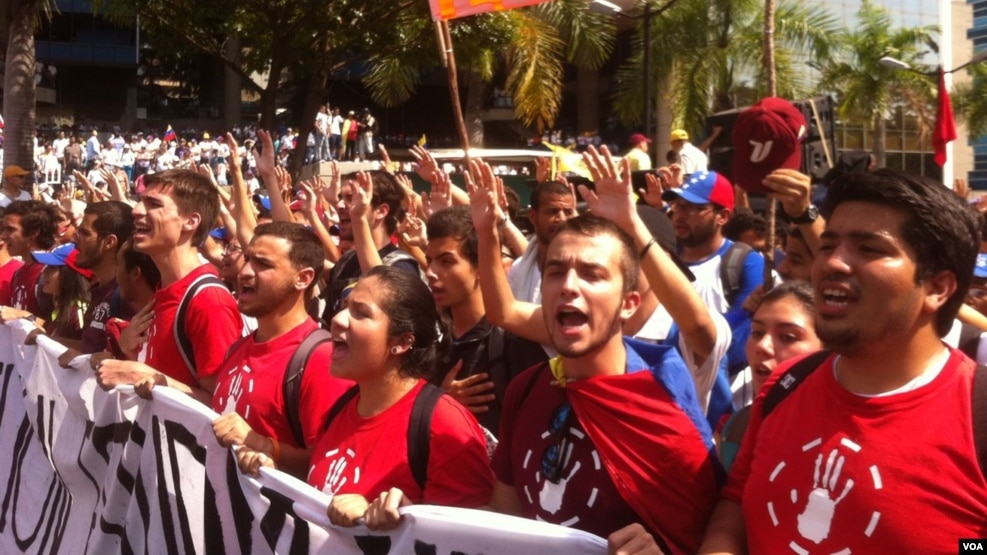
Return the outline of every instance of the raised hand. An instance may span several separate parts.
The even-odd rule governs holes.
[[[434,172],[440,171],[438,164],[429,152],[420,146],[416,145],[411,147],[410,151],[412,156],[416,161],[415,169],[417,174],[424,180],[431,181]]]
[[[552,161],[554,158],[554,153],[552,157],[540,157],[535,159],[536,172],[535,170],[536,180],[539,183],[544,183],[552,180],[553,178],[551,169]]]
[[[505,219],[504,213],[499,204],[498,200],[503,192],[498,190],[498,181],[489,165],[479,159],[472,159],[470,163],[470,172],[464,174],[468,193],[470,198],[470,209],[474,224],[477,230],[492,229],[500,225]]]
[[[300,197],[302,201],[302,212],[310,216],[315,215],[317,216],[317,194],[315,191],[315,184],[320,178],[316,178],[312,180],[303,180],[299,182],[301,193]]]
[[[397,225],[397,231],[400,235],[403,241],[410,246],[418,247],[424,249],[427,245],[426,222],[418,217],[410,215]]]
[[[583,155],[586,166],[590,170],[596,189],[592,191],[587,187],[580,184],[579,189],[589,208],[594,214],[613,221],[624,230],[630,229],[637,214],[632,192],[630,163],[627,158],[621,159],[619,165],[614,160],[606,146],[601,147],[599,152],[591,145]]]
[[[230,155],[228,159],[228,163],[232,173],[235,175],[241,174],[242,163],[239,150],[239,146],[232,133],[226,133],[225,135],[228,146],[230,150]]]
[[[804,214],[811,204],[811,177],[796,170],[788,169],[778,169],[769,174],[762,182],[764,186],[770,189],[775,197],[780,201],[785,212],[792,217],[798,217]]]
[[[662,196],[665,189],[664,183],[667,178],[661,174],[645,173],[646,188],[642,197],[647,204],[655,208],[660,209],[664,208],[664,203]]]
[[[351,219],[355,220],[359,218],[365,218],[370,211],[373,188],[372,179],[371,175],[362,171],[357,173],[356,178],[356,187],[353,187],[353,200],[349,207]]]
[[[383,144],[376,145],[381,157],[383,166],[382,169],[385,172],[393,175],[392,166],[392,162],[386,149]]]
[[[335,208],[338,204],[342,178],[340,171],[338,162],[334,160],[330,163],[331,175],[328,186],[323,189],[322,193],[328,203]]]
[[[451,181],[447,173],[437,169],[429,180],[432,184],[431,192],[426,195],[423,192],[422,197],[423,208],[427,218],[436,212],[452,205],[451,186]]]
[[[258,129],[256,134],[261,145],[261,152],[257,151],[256,144],[252,151],[255,161],[257,171],[261,176],[268,175],[274,175],[276,165],[273,141],[269,132],[262,129]]]

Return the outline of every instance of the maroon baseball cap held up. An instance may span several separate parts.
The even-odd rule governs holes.
[[[802,160],[801,144],[807,133],[807,123],[800,110],[787,100],[774,97],[766,97],[740,114],[733,127],[732,140],[735,148],[732,169],[734,182],[750,194],[765,194],[771,191],[761,184],[765,177],[777,169],[800,169]]]

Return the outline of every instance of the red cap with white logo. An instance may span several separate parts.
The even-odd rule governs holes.
[[[732,169],[734,182],[750,194],[765,194],[771,191],[761,184],[764,178],[777,169],[800,169],[802,160],[801,144],[807,133],[806,121],[800,110],[787,100],[774,97],[767,97],[745,110],[738,116],[733,128],[732,137],[735,150]]]

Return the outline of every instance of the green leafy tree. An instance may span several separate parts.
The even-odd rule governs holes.
[[[833,62],[822,68],[821,89],[835,94],[838,99],[838,113],[841,118],[863,122],[867,133],[872,136],[873,152],[879,166],[885,165],[885,138],[888,118],[898,107],[917,117],[922,131],[927,132],[934,118],[934,100],[936,81],[923,74],[883,66],[880,62],[881,57],[889,56],[914,66],[920,66],[927,49],[937,50],[933,38],[937,31],[935,26],[894,28],[889,12],[866,1],[861,5],[856,26],[843,28],[835,37],[837,46]]]
[[[697,129],[710,113],[749,104],[767,95],[769,74],[763,62],[764,4],[763,0],[679,0],[672,3],[647,0],[658,15],[653,16],[650,47],[651,75],[658,76],[658,87],[650,87],[654,96],[649,103],[669,102],[675,125],[689,129]],[[822,7],[792,0],[777,4],[775,12],[775,61],[776,95],[787,98],[797,98],[807,94],[813,86],[804,68],[806,63],[826,58],[830,50],[831,37],[836,28],[835,19]],[[643,23],[639,23],[632,43],[634,52],[621,67],[616,76],[614,91],[614,111],[621,121],[630,125],[643,124],[644,84],[643,64],[645,48],[643,32]]]
[[[588,11],[584,0],[557,0],[528,8],[475,16],[450,22],[457,64],[467,84],[465,117],[472,145],[482,145],[482,101],[487,84],[501,71],[506,75],[505,88],[513,98],[515,115],[523,124],[540,130],[552,126],[559,111],[566,62],[587,68],[598,68],[605,63],[612,50],[615,37],[613,18]],[[402,103],[415,93],[423,77],[440,68],[434,29],[425,8],[420,12],[408,11],[392,40],[382,47],[374,49],[365,83],[370,89],[375,101],[385,106],[393,106]]]

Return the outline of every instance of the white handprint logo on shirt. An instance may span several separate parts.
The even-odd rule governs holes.
[[[824,456],[822,452],[816,457],[813,481],[814,489],[810,492],[805,509],[797,518],[799,533],[805,538],[818,544],[825,540],[829,535],[836,507],[848,494],[852,490],[854,483],[853,479],[847,479],[843,486],[842,490],[838,495],[839,479],[846,459],[834,448],[826,459],[825,468],[820,477],[820,472]]]
[[[333,459],[329,465],[324,485],[322,491],[330,495],[334,495],[342,489],[348,482],[351,478],[354,485],[359,484],[360,478],[360,467],[357,465],[351,465],[355,456],[355,452],[351,449],[347,449],[343,452],[338,449],[332,449],[326,453],[325,458],[329,458]]]
[[[557,513],[561,507],[567,484],[580,469],[581,463],[577,461],[574,465],[572,469],[565,478],[560,478],[557,484],[546,478],[542,484],[542,488],[539,494],[539,501],[541,508],[553,515]]]
[[[243,374],[244,373],[237,371],[231,381],[224,404],[224,413],[237,411],[239,401],[243,393]]]

